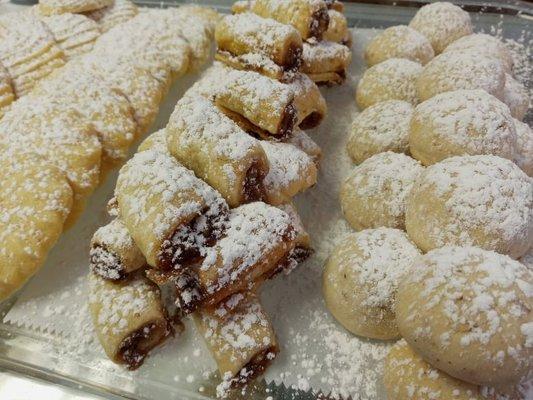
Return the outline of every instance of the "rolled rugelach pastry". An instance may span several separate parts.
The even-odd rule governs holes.
[[[331,41],[349,46],[351,45],[351,37],[350,33],[348,29],[348,24],[347,20],[345,16],[342,12],[337,11],[333,9],[328,10],[329,18],[329,25],[327,30],[323,36],[323,40],[327,41]]]
[[[265,141],[260,142],[267,156],[270,167],[269,172],[264,180],[266,195],[266,200],[269,204],[276,205],[282,204],[289,201],[297,194],[304,191],[315,184],[317,180],[317,168],[313,159],[306,153],[290,143],[286,143]]]
[[[164,271],[178,271],[199,259],[204,246],[215,241],[222,233],[226,216],[228,212],[228,206],[219,194],[207,184],[195,176],[193,172],[184,167],[171,155],[153,150],[136,153],[120,170],[115,191],[120,217],[150,266]]]
[[[297,122],[297,113],[294,103],[294,92],[284,84],[255,72],[227,69],[224,78],[223,84],[219,85],[214,95],[214,101],[222,111],[227,111],[229,116],[233,119],[246,131],[264,138],[272,137],[281,140],[290,136]]]
[[[344,13],[344,5],[341,1],[335,0],[324,0],[328,9],[330,10],[334,10],[341,13]]]
[[[281,72],[296,71],[301,64],[302,46],[302,40],[300,35],[294,27],[281,23],[269,18],[264,18],[251,13],[243,13],[224,17],[218,24],[215,31],[215,38],[218,45],[216,58],[223,62],[228,59],[228,64],[239,63],[242,70],[255,70],[254,64],[245,63],[248,60],[263,57],[271,61],[280,68]]]
[[[294,130],[293,136],[286,142],[295,146],[304,152],[312,158],[318,168],[322,154],[321,148],[301,129]]]
[[[204,339],[217,364],[223,383],[219,388],[228,389],[242,386],[262,374],[275,357],[279,350],[277,339],[270,321],[257,296],[254,292],[249,291],[234,294],[213,308],[199,310],[194,316],[197,329]]]
[[[146,261],[142,253],[135,243],[128,230],[121,220],[117,218],[108,224],[98,229],[94,234],[91,241],[90,258],[90,266],[93,272],[105,279],[114,281],[123,279],[134,271],[138,270],[146,266]]]
[[[158,287],[141,274],[137,274],[129,279],[118,282],[111,282],[93,273],[89,273],[89,309],[97,336],[108,357],[115,363],[124,364],[130,369],[136,369],[141,365],[149,352],[172,334],[172,327],[162,304]]]
[[[190,313],[201,307],[212,307],[236,292],[248,290],[271,276],[280,264],[284,264],[296,245],[295,241],[297,236],[289,215],[285,212],[277,208],[261,202],[255,202],[231,210],[225,236],[216,243],[213,247],[206,249],[206,257],[192,276],[176,281],[178,307],[185,313]]]
[[[300,33],[303,39],[315,38],[320,41],[324,33],[328,28],[329,20],[328,10],[325,2],[321,0],[254,0],[249,3],[250,11],[265,18],[272,18],[282,23],[294,26]]]
[[[310,129],[318,126],[325,116],[327,111],[327,106],[325,100],[316,84],[305,74],[297,72],[291,82],[286,84],[292,89],[294,96],[294,101],[293,103],[297,111],[297,125],[302,129]]]
[[[322,42],[304,43],[303,50],[303,62],[301,72],[306,73],[316,84],[326,84],[331,85],[336,84],[340,84],[345,81],[347,67],[351,61],[351,50],[346,46],[338,43],[327,41]]]
[[[178,102],[166,128],[168,149],[173,156],[219,192],[231,207],[265,198],[263,180],[268,172],[268,160],[258,140],[248,135],[233,121],[224,114],[209,100],[199,95],[190,94],[184,97]]]
[[[251,1],[249,0],[238,0],[232,4],[231,10],[233,14],[243,13],[245,12],[249,12],[250,10]]]

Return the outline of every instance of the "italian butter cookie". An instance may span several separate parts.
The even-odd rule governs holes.
[[[114,0],[111,5],[100,9],[91,11],[86,13],[86,16],[97,22],[102,33],[106,32],[113,27],[117,25],[125,22],[135,17],[138,13],[138,8],[134,3],[128,0]]]
[[[414,29],[404,25],[400,25],[387,28],[372,39],[367,46],[364,53],[365,60],[370,67],[391,58],[398,58],[407,59],[425,65],[434,57],[434,51],[428,39],[423,35]]]
[[[425,66],[416,83],[418,97],[423,101],[431,98],[438,94],[451,91],[466,89],[480,89],[500,99],[503,97],[503,93],[505,82],[505,71],[500,61],[493,57],[486,56],[474,51],[455,51],[444,53],[436,57]]]
[[[42,15],[52,15],[68,13],[81,13],[96,10],[110,6],[113,2],[113,0],[40,0],[38,5],[39,11]]]
[[[517,137],[517,146],[516,157],[515,161],[520,168],[528,175],[533,178],[533,132],[529,125],[520,121],[514,120],[515,124]]]
[[[359,230],[369,228],[386,227],[403,229],[405,225],[405,204],[407,195],[419,174],[423,171],[423,167],[415,160],[403,154],[388,152],[375,155],[354,168],[351,174],[341,187],[340,196],[341,208],[346,219],[354,229]]]
[[[356,91],[356,99],[358,106],[362,109],[366,108],[376,103],[388,100],[399,100],[406,101],[414,105],[418,103],[416,84],[418,78],[423,68],[419,63],[405,59],[395,58],[391,58],[366,70],[358,83]]]
[[[347,145],[347,149],[348,153],[354,162],[358,164],[370,157],[379,153],[389,151],[401,153],[407,153],[409,149],[409,126],[414,108],[410,103],[399,100],[389,100],[372,105],[364,110],[356,116],[351,128],[351,133]]]
[[[400,336],[395,322],[394,309],[395,298],[398,285],[403,276],[408,273],[415,258],[421,254],[403,231],[386,228],[365,230],[348,236],[334,249],[326,264],[323,276],[323,293],[326,305],[334,317],[348,330],[356,335],[383,340],[395,339]]]
[[[482,400],[487,398],[482,396],[478,386],[452,377],[433,367],[425,361],[402,339],[392,346],[385,361],[383,381],[387,392],[387,399],[394,400],[416,399],[421,400]]]
[[[15,100],[15,96],[13,90],[11,78],[6,70],[0,62],[0,118],[3,116],[5,108],[11,104]]]
[[[533,187],[532,180],[512,162],[494,155],[452,157],[429,167],[420,175],[414,184],[407,199],[406,212],[406,228],[410,237],[424,252],[447,245],[476,246],[518,258],[525,254],[533,241]]]
[[[444,52],[459,51],[472,51],[480,53],[486,56],[498,58],[503,66],[505,71],[510,74],[512,73],[513,65],[513,59],[510,51],[502,41],[492,35],[480,33],[476,33],[462,37],[455,41],[445,48]]]
[[[469,14],[451,3],[447,2],[436,2],[424,6],[419,9],[409,24],[409,26],[428,38],[436,54],[440,54],[449,44],[464,36],[472,34],[473,30],[471,20]]]
[[[533,275],[524,265],[503,255],[473,247],[442,247],[416,259],[410,274],[405,275],[398,288],[396,307],[396,320],[401,334],[414,351],[433,366],[458,379],[475,384],[491,386],[512,385],[520,381],[531,370],[533,358],[532,326],[533,298],[531,288],[533,284]]]
[[[528,92],[526,87],[516,80],[510,75],[506,73],[502,101],[509,107],[512,116],[518,120],[522,121],[529,108],[530,100]]]
[[[34,154],[18,152],[11,150],[3,150],[0,156],[0,166],[3,175],[0,181],[0,300],[4,300],[23,285],[38,269],[44,262],[49,251],[55,243],[63,230],[63,225],[71,210],[73,198],[72,190],[63,172],[44,159]]]
[[[494,97],[481,90],[459,90],[438,95],[416,106],[410,126],[409,143],[411,155],[425,165],[430,165],[452,156],[461,155],[493,154],[508,159],[513,159],[516,142],[516,131],[513,119],[507,106]]]

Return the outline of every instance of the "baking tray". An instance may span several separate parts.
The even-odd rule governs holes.
[[[104,373],[69,356],[52,332],[26,325],[18,325],[0,322],[0,369],[9,370],[109,398],[152,399],[213,399],[218,381],[215,375],[205,377],[197,382],[195,389],[177,382],[125,371],[117,373]],[[533,5],[520,1],[492,2],[463,1],[454,3],[460,4],[470,11],[477,31],[494,32],[506,38],[531,42],[533,19]],[[423,1],[397,1],[393,3],[385,1],[365,1],[353,2],[347,1],[346,14],[351,27],[359,29],[382,29],[389,26],[408,23]],[[318,395],[312,395],[309,391],[299,390],[259,380],[242,393],[231,394],[234,399],[264,399],[270,396],[274,399],[315,399]],[[165,125],[176,101],[198,76],[189,76],[176,84],[162,106],[154,130]],[[94,215],[101,216],[107,195],[114,186],[116,172],[93,197],[84,218]],[[175,6],[182,3],[195,3],[212,6],[227,13],[233,1],[161,1],[142,0],[136,3],[144,6],[155,7]],[[87,226],[80,224],[65,234],[59,247],[64,248],[66,243],[76,243],[76,237],[87,236]],[[0,305],[0,321],[17,301],[17,296]],[[300,196],[298,203],[308,202],[313,207],[313,189]],[[54,250],[43,270],[49,270],[50,265],[62,257]],[[363,64],[359,51],[352,63]],[[8,8],[0,4],[0,12],[7,12]],[[328,91],[337,89],[324,89],[327,98]],[[360,398],[365,399],[364,395],[355,394]],[[353,98],[351,107],[355,110]],[[334,123],[326,121],[325,125]],[[330,156],[327,152],[324,157]]]

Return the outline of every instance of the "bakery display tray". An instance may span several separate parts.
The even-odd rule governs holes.
[[[38,310],[39,315],[21,316],[25,309],[17,302],[28,297],[47,301],[53,294],[47,289],[64,282],[66,286],[77,279],[69,275],[69,265],[86,262],[88,241],[94,229],[105,221],[105,204],[115,185],[116,173],[110,176],[107,181],[90,199],[90,205],[77,225],[65,234],[39,274],[13,298],[0,304],[0,370],[8,370],[111,399],[122,398],[150,400],[183,399],[214,399],[217,377],[211,374],[173,379],[179,375],[172,368],[182,371],[195,362],[194,358],[175,359],[176,365],[166,364],[155,371],[138,371],[131,373],[122,369],[99,369],[98,363],[86,362],[70,355],[76,352],[76,348],[69,348],[61,338],[69,328],[73,332],[83,328],[69,323],[73,315],[65,315],[65,328],[61,331],[46,328],[41,322],[47,318],[46,311]],[[336,198],[337,184],[347,172],[343,167],[349,167],[342,158],[345,136],[343,132],[356,111],[353,91],[359,76],[365,68],[361,55],[365,41],[379,30],[389,26],[408,23],[420,5],[425,1],[345,1],[345,13],[354,32],[354,55],[347,83],[341,87],[323,89],[330,111],[324,123],[310,134],[323,149],[323,163],[318,185],[299,196],[296,202],[304,222],[314,226],[309,230],[319,242],[337,231],[334,223],[328,224],[331,212],[331,221],[338,217],[339,211],[329,211],[331,207],[339,209]],[[496,34],[505,38],[529,43],[531,49],[533,18],[533,4],[520,1],[455,1],[470,11],[476,30]],[[282,377],[274,379],[259,380],[244,392],[231,394],[233,399],[316,399],[310,389],[316,389],[312,382],[297,389]],[[159,115],[151,131],[165,126],[176,102],[199,76],[191,75],[178,81],[169,93],[161,107]],[[149,7],[170,7],[185,3],[194,3],[212,6],[223,12],[228,12],[233,1],[159,1],[143,0],[135,3]],[[0,0],[0,13],[11,11],[22,7],[7,5]],[[351,394],[353,399],[369,400],[363,391]],[[371,368],[353,368],[354,374],[371,373]],[[3,318],[18,307],[20,311],[13,318]],[[282,327],[281,337],[291,334],[289,327]],[[320,264],[309,269],[319,275]],[[320,298],[320,293],[312,288],[307,291]],[[322,229],[329,234],[316,235],[316,229]],[[305,265],[296,273],[306,273]],[[326,400],[328,392],[319,397]],[[80,337],[80,343],[86,338]]]

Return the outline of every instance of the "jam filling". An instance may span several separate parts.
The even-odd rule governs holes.
[[[278,128],[278,135],[274,138],[278,140],[283,140],[287,139],[292,135],[294,127],[297,122],[297,111],[294,105],[291,103],[284,108],[282,119]]]
[[[245,385],[249,382],[253,380],[263,373],[270,364],[275,357],[278,352],[278,348],[274,346],[266,349],[257,355],[248,362],[230,382],[230,388],[234,389],[241,387]]]
[[[245,203],[263,200],[266,196],[264,187],[263,182],[265,175],[263,170],[256,161],[247,169],[243,187],[243,199]]]
[[[318,112],[314,111],[304,118],[300,124],[299,127],[304,130],[309,129],[311,129],[319,125],[323,118],[323,114]]]
[[[321,8],[315,11],[312,15],[310,26],[310,37],[315,37],[318,41],[322,40],[323,33],[328,30],[329,22],[329,16],[327,8]]]
[[[119,256],[113,252],[109,251],[105,246],[100,245],[91,249],[90,254],[90,266],[94,273],[105,279],[114,281],[123,280],[127,275]]]
[[[302,47],[296,44],[291,44],[288,48],[285,59],[285,64],[281,66],[284,71],[298,71],[302,63],[302,54],[303,52]]]

